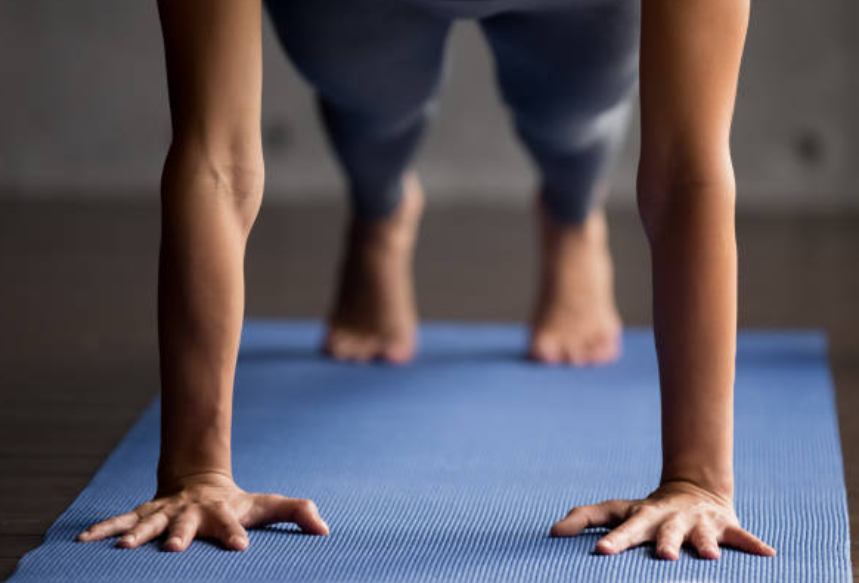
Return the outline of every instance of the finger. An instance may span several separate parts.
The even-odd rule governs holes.
[[[565,518],[557,522],[550,531],[550,536],[557,537],[567,537],[576,536],[589,527],[608,526],[613,526],[620,522],[626,514],[628,508],[631,502],[622,500],[610,500],[599,504],[591,505],[585,505],[574,508]]]
[[[688,538],[689,542],[696,550],[700,558],[714,560],[719,558],[720,552],[715,528],[710,523],[704,522],[696,525],[690,532]]]
[[[274,494],[262,494],[254,496],[254,505],[247,518],[247,526],[258,526],[281,522],[295,523],[303,531],[310,534],[321,535],[329,534],[329,528],[325,521],[320,517],[317,506],[309,500],[289,498]]]
[[[163,550],[174,552],[181,552],[187,549],[193,540],[199,528],[200,520],[198,512],[186,511],[181,514],[170,523],[168,536],[163,546]]]
[[[226,549],[239,551],[244,550],[249,546],[249,539],[246,531],[236,518],[232,515],[225,505],[220,505],[204,518],[205,529],[201,529],[206,536],[219,540]]]
[[[602,554],[617,554],[652,539],[654,535],[655,519],[651,512],[642,512],[634,515],[597,542],[595,550]]]
[[[82,542],[89,542],[104,539],[126,531],[134,527],[140,519],[139,515],[135,512],[128,512],[93,525],[78,535],[78,540]]]
[[[169,522],[169,516],[164,512],[157,512],[143,519],[119,539],[117,546],[121,548],[136,548],[148,542],[163,533]]]
[[[722,534],[721,541],[723,545],[732,547],[746,552],[752,554],[764,556],[775,556],[776,552],[774,548],[768,545],[744,529],[738,526],[728,526]]]
[[[658,558],[669,560],[676,560],[680,557],[680,552],[687,530],[687,525],[680,519],[675,517],[664,521],[658,528],[656,536],[656,554]]]

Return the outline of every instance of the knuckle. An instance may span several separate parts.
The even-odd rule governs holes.
[[[145,532],[145,527],[141,524],[139,524],[134,527],[128,530],[126,534],[132,535],[136,537],[139,536]]]
[[[663,525],[659,530],[659,534],[660,538],[667,539],[675,539],[681,534],[681,530],[678,526],[674,524],[669,523]]]
[[[150,501],[143,504],[136,509],[139,513],[146,514],[150,514],[153,512],[157,511],[160,506],[160,504],[154,501]]]
[[[169,523],[171,516],[166,511],[162,510],[152,515],[151,519],[153,523],[160,525],[164,525]]]
[[[665,518],[665,522],[670,525],[675,526],[679,526],[680,521],[681,521],[683,516],[680,512],[676,511],[669,512]]]
[[[171,531],[176,531],[187,532],[197,526],[197,522],[190,516],[186,514],[171,517],[168,525]]]
[[[316,504],[312,500],[306,499],[302,499],[297,502],[297,508],[304,512],[308,512],[312,513],[317,511]]]
[[[705,543],[710,537],[703,529],[696,528],[689,534],[689,538],[692,543],[697,545]]]
[[[636,503],[629,506],[629,514],[631,515],[635,515],[640,513],[645,510],[646,506],[644,504],[640,503]]]
[[[178,501],[165,507],[164,511],[173,516],[177,516],[185,513],[189,508],[188,504],[184,501]]]

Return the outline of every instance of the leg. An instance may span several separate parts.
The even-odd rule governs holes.
[[[599,0],[498,14],[480,21],[495,56],[497,78],[503,98],[510,109],[518,135],[535,162],[541,178],[538,212],[540,220],[542,276],[534,317],[530,353],[539,361],[596,364],[612,361],[620,352],[620,321],[613,298],[612,265],[607,243],[607,228],[603,212],[597,208],[608,189],[608,172],[623,140],[637,84],[639,9],[637,3],[626,0]]]
[[[405,170],[417,151],[425,126],[435,110],[434,97],[443,75],[445,40],[451,23],[398,0],[353,0],[312,3],[295,0],[269,0],[268,7],[284,48],[300,72],[315,87],[318,106],[326,132],[347,179],[353,216],[348,232],[336,304],[330,316],[325,350],[337,358],[360,361],[378,359],[394,362],[409,361],[415,350],[416,313],[412,283],[412,255],[423,203],[418,176]]]

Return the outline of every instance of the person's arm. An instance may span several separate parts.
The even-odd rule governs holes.
[[[754,554],[773,555],[774,550],[741,527],[733,507],[733,394],[737,307],[737,255],[734,226],[735,184],[729,146],[729,135],[749,11],[748,0],[642,0],[642,29],[640,87],[642,126],[638,187],[639,208],[651,248],[654,301],[654,325],[661,383],[663,466],[659,488],[643,500],[615,500],[576,508],[552,528],[555,536],[572,536],[593,525],[614,528],[596,544],[598,552],[612,554],[655,540],[658,557],[675,560],[684,541],[692,544],[703,558],[718,558],[720,545],[735,547]]]
[[[162,433],[157,492],[153,500],[130,512],[92,526],[78,537],[85,542],[122,534],[118,546],[134,548],[166,533],[165,549],[183,551],[195,537],[214,538],[230,549],[244,549],[248,543],[246,528],[274,522],[294,522],[307,532],[326,535],[328,530],[312,502],[275,495],[248,494],[233,482],[231,467],[231,427],[233,382],[244,309],[243,262],[246,242],[261,202],[264,174],[260,133],[261,67],[261,0],[159,0],[159,8],[165,47],[173,136],[162,177],[162,226],[159,277],[158,313],[162,398]]]

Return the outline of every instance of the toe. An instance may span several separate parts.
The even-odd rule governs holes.
[[[587,352],[586,347],[583,343],[572,341],[566,345],[564,352],[564,361],[569,364],[575,367],[584,366],[587,362]]]
[[[558,342],[550,335],[543,334],[535,336],[529,351],[529,356],[533,359],[540,362],[548,364],[556,364],[561,363],[564,359],[564,354],[562,348]]]
[[[342,361],[350,361],[354,352],[355,338],[345,333],[339,333],[332,340],[330,353],[333,358]]]
[[[599,360],[598,347],[596,343],[592,341],[587,341],[583,343],[581,351],[582,359],[581,365],[591,367],[599,364]]]
[[[603,365],[616,361],[620,353],[620,344],[618,338],[611,336],[604,336],[595,344],[594,353],[595,363]]]
[[[394,342],[388,344],[382,351],[380,358],[385,362],[392,364],[403,364],[407,363],[413,359],[415,350],[413,344],[406,342]]]
[[[340,336],[339,332],[335,329],[329,329],[325,337],[322,345],[322,349],[324,353],[330,356],[334,356],[336,351],[336,347],[338,343]]]
[[[366,363],[371,361],[378,357],[381,351],[380,342],[374,337],[367,336],[356,338],[350,348],[350,360],[360,363]]]

